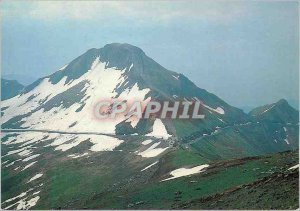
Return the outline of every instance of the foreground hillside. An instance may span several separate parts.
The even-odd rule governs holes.
[[[101,147],[89,141],[88,135],[81,135],[84,140],[75,147],[72,147],[72,142],[62,143],[57,143],[57,139],[52,139],[56,134],[39,133],[30,137],[26,132],[18,135],[20,139],[14,139],[17,133],[8,133],[2,139],[2,208],[11,209],[132,209],[187,209],[246,208],[252,209],[259,208],[268,209],[272,207],[283,209],[297,208],[298,202],[298,168],[288,169],[298,164],[298,151],[291,151],[258,157],[249,157],[238,159],[223,160],[206,158],[196,151],[191,149],[186,149],[182,146],[171,146],[166,142],[145,137],[122,137],[124,142],[111,146],[107,141],[116,141],[116,137],[99,136],[103,141]],[[182,176],[182,168],[191,175]],[[42,135],[43,138],[37,141],[33,138]],[[201,171],[191,172],[195,167]],[[290,196],[285,198],[285,203],[281,203],[284,196]],[[171,175],[176,169],[178,174]],[[58,136],[70,136],[65,133]],[[26,139],[27,134],[28,141],[21,141]],[[248,195],[252,197],[245,200]],[[80,137],[79,134],[72,138]]]
[[[203,209],[271,209],[278,209],[276,210],[285,209],[295,209],[299,208],[299,199],[297,195],[299,184],[299,173],[298,169],[292,170],[292,169],[283,173],[275,173],[271,175],[258,180],[252,183],[247,184],[239,186],[224,192],[207,197],[190,201],[179,205],[178,208],[192,209],[196,209],[200,207]]]

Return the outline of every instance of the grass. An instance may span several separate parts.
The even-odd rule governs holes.
[[[299,208],[299,201],[298,194],[299,180],[298,182],[299,172],[297,171],[291,171],[284,174],[275,174],[269,177],[266,177],[256,182],[234,189],[223,194],[217,194],[211,197],[204,198],[196,200],[192,200],[186,203],[179,205],[178,208],[193,209],[197,208],[206,209],[258,209],[269,209],[267,210],[276,209],[295,209]]]
[[[46,192],[45,197],[45,201],[44,205],[36,208],[52,208],[79,207],[83,207],[83,202],[89,198],[94,192],[100,191],[110,182],[111,182],[109,169],[99,168],[78,168],[79,163],[75,162],[66,162],[61,165],[54,168],[47,172],[48,181],[46,181],[46,187],[49,191]]]
[[[174,168],[179,167],[191,165],[198,165],[207,163],[209,160],[206,158],[205,158],[198,153],[194,151],[190,150],[186,150],[181,148],[178,149],[173,151],[168,154],[167,157],[170,157],[171,163]]]
[[[150,208],[156,208],[171,207],[174,201],[174,193],[178,192],[182,192],[181,197],[182,201],[211,195],[216,193],[221,192],[231,187],[255,181],[258,178],[265,175],[259,173],[255,171],[247,171],[247,169],[252,169],[257,167],[260,163],[255,161],[241,166],[236,166],[229,168],[224,169],[215,174],[207,175],[197,175],[190,177],[180,178],[176,180],[173,180],[149,185],[149,186],[139,191],[130,198],[134,202],[142,201],[146,201]],[[261,170],[267,170],[266,166],[261,166]],[[191,183],[192,180],[198,181],[195,183]],[[166,202],[163,205],[162,202]]]
[[[285,170],[294,163],[297,162],[297,156],[293,157],[291,153],[286,154],[281,154],[268,157],[264,157],[260,159],[241,160],[237,163],[233,160],[226,163],[218,163],[214,170],[209,170],[205,173],[194,175],[164,182],[160,182],[157,180],[151,182],[137,189],[126,189],[126,191],[115,193],[109,193],[108,196],[103,196],[97,200],[98,206],[91,208],[113,209],[111,208],[122,209],[130,208],[139,209],[170,209],[180,203],[191,200],[205,197],[224,192],[226,190],[242,185],[254,182],[264,177],[268,176],[273,172]],[[185,163],[194,163],[194,158]],[[185,152],[179,152],[178,155],[182,154]],[[91,204],[96,203],[91,200]],[[242,203],[242,198],[241,201],[235,203]],[[191,181],[197,181],[192,183]],[[129,205],[133,207],[128,207]]]
[[[187,136],[194,132],[196,132],[200,129],[198,127],[194,125],[191,121],[183,120],[177,119],[179,120],[177,120],[173,122],[176,129],[176,136],[180,138]]]

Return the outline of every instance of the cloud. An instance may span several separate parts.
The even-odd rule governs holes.
[[[246,11],[245,3],[238,2],[210,1],[200,1],[193,0],[189,1],[134,1],[32,1],[28,2],[16,1],[11,2],[7,1],[2,2],[1,7],[1,12],[4,17],[15,18],[28,18],[46,21],[55,21],[64,19],[69,20],[83,21],[115,19],[133,19],[141,21],[164,22],[189,19],[194,20],[214,21],[223,22],[232,21],[238,19],[246,15]]]

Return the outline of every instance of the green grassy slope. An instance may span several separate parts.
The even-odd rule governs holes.
[[[253,194],[253,201],[260,199],[264,201],[261,205],[265,208],[269,208],[275,200],[278,205],[282,199],[277,197],[283,194],[287,188],[293,188],[289,194],[294,196],[298,190],[295,186],[295,179],[283,180],[280,188],[274,188],[273,182],[266,186],[252,186],[251,184],[268,177],[280,174],[286,174],[287,169],[298,163],[298,152],[294,151],[267,155],[269,156],[221,160],[209,157],[192,148],[187,149],[183,146],[170,148],[158,157],[144,158],[134,153],[142,140],[138,137],[125,140],[124,144],[120,145],[117,149],[123,151],[103,152],[89,152],[88,156],[75,159],[66,156],[70,154],[86,152],[92,144],[88,141],[82,142],[79,146],[66,152],[54,151],[52,147],[43,147],[46,143],[36,143],[35,153],[42,154],[35,165],[23,171],[13,169],[18,165],[27,165],[18,160],[14,166],[6,167],[2,166],[2,191],[2,202],[28,190],[26,197],[31,198],[34,192],[39,191],[40,198],[37,204],[33,209],[161,209],[184,208],[203,209],[202,204],[197,201],[222,194],[227,198],[221,200],[229,199],[227,204],[217,204],[213,206],[206,204],[204,208],[219,208],[223,206],[230,208],[240,208],[245,205],[248,209],[257,208],[250,203],[246,206],[243,200],[243,196],[248,193],[237,188],[248,184],[258,194]],[[161,180],[170,177],[169,172],[179,168],[188,168],[204,164],[210,164],[204,172],[163,182]],[[293,198],[282,205],[282,209],[296,206],[297,202]],[[27,184],[29,178],[40,172],[44,173],[42,178]],[[15,160],[19,159],[17,155],[10,155],[2,158],[2,162]],[[11,202],[2,204],[2,209],[16,202],[21,199],[16,199]],[[10,146],[2,144],[2,153],[6,153]],[[145,171],[141,170],[158,160],[158,163]],[[264,190],[271,192],[265,196],[260,194]],[[278,185],[281,181],[274,181],[274,185]],[[238,190],[231,193],[227,192],[231,190]]]
[[[299,199],[298,195],[299,179],[299,171],[296,170],[292,171],[288,171],[281,173],[275,173],[270,176],[267,176],[255,182],[244,185],[239,186],[233,189],[226,191],[222,193],[207,197],[189,201],[178,205],[176,208],[181,209],[253,209],[257,210],[262,209],[270,209],[268,210],[277,209],[290,209],[294,210],[299,208]]]

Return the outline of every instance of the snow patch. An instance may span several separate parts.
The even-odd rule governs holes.
[[[171,76],[177,80],[179,80],[179,75],[177,76],[173,75]]]
[[[28,192],[22,192],[22,193],[17,196],[16,196],[12,198],[8,199],[2,203],[7,203],[15,200],[15,199],[24,197],[27,193]]]
[[[148,169],[158,163],[158,161],[157,161],[153,163],[141,170],[141,172],[142,172]]]
[[[299,168],[299,164],[296,165],[291,167],[287,170],[291,170]]]
[[[11,166],[15,164],[15,162],[20,161],[22,159],[18,159],[14,161],[13,161],[5,166],[6,167],[7,167]]]
[[[129,72],[133,67],[133,63],[132,63],[129,68]]]
[[[220,107],[215,108],[217,109],[212,108],[209,106],[203,103],[202,104],[203,106],[211,111],[215,112],[219,114],[224,115],[225,113],[224,109]]]
[[[37,174],[30,179],[27,183],[28,183],[37,179],[43,176],[43,175],[44,174],[40,173],[38,174]]]
[[[22,209],[28,209],[36,205],[36,204],[40,197],[39,196],[29,199],[31,200],[26,201],[26,199],[29,197],[25,197],[27,194],[29,192],[33,190],[33,188],[30,188],[30,189],[24,192],[23,192],[17,196],[6,200],[7,201],[2,202],[2,204],[14,201],[15,200],[24,197],[26,198],[24,198],[4,208],[5,209],[11,209],[12,207],[17,205],[17,208],[15,208],[19,210]],[[33,195],[37,194],[37,192],[34,194]]]
[[[9,160],[7,160],[1,163],[3,165],[9,162]]]
[[[25,199],[22,199],[22,200],[17,203],[19,203],[17,207],[17,211],[18,210],[28,209],[36,205],[37,201],[41,198],[38,196],[35,197],[30,199],[31,200],[25,201]]]
[[[87,151],[86,153],[80,154],[72,154],[68,155],[68,157],[75,158],[83,157],[84,156],[88,155]]]
[[[32,155],[22,160],[24,162],[31,160],[41,155],[39,154],[34,154],[36,155]]]
[[[271,107],[263,111],[261,114],[265,113],[272,109],[275,105],[272,105]]]
[[[35,192],[31,195],[36,195],[40,193],[42,191],[38,191],[36,192]]]
[[[19,169],[21,167],[19,166],[14,169],[15,171]]]
[[[60,71],[65,69],[68,65],[67,63],[66,65],[65,65],[59,69]]]
[[[200,102],[201,104],[202,105],[206,108],[210,110],[211,111],[218,113],[222,115],[226,114],[225,113],[224,109],[220,107],[218,107],[215,109],[205,104],[200,100],[196,97],[193,97],[193,99]]]
[[[94,145],[90,148],[90,150],[95,152],[104,151],[111,151],[121,144],[122,142],[123,144],[123,140],[121,140],[117,138],[112,137],[108,136],[100,135],[96,138],[90,139],[90,143],[91,141]]]
[[[171,137],[170,133],[169,135],[166,129],[164,124],[162,123],[161,119],[156,119],[154,122],[153,127],[153,131],[145,135],[148,136],[152,136],[158,138],[169,139],[167,138]]]
[[[35,161],[25,166],[22,170],[23,171],[28,168],[34,165],[37,161]]]
[[[289,145],[290,144],[287,138],[284,139],[284,141],[287,142],[285,143]]]
[[[224,123],[225,123],[223,120],[223,119],[218,118],[218,120]]]
[[[131,124],[132,128],[135,128],[139,121],[139,119],[133,116],[133,117],[128,118],[125,122],[129,122]]]
[[[159,143],[155,143],[150,147],[144,151],[137,154],[143,157],[149,158],[151,157],[155,157],[162,153],[163,152],[168,149],[168,147],[164,148],[155,148],[162,142],[157,142]]]
[[[144,141],[143,140],[142,145],[147,145],[153,142],[151,141],[153,140],[149,139]]]
[[[17,154],[21,156],[26,156],[32,153],[31,150],[26,149],[24,150],[19,153]]]
[[[186,176],[194,174],[203,172],[203,169],[207,168],[209,166],[208,164],[204,164],[204,165],[197,166],[189,169],[187,168],[181,168],[174,170],[170,172],[170,175],[172,175],[172,177],[162,180],[163,181],[171,180],[177,178]]]

